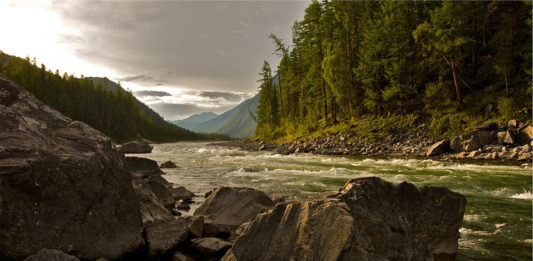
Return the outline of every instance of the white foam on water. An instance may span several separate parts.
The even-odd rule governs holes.
[[[471,214],[469,215],[464,215],[464,218],[462,218],[466,221],[473,222],[481,221],[480,220],[484,218],[484,216],[476,214]]]
[[[524,191],[523,193],[519,193],[515,194],[512,195],[511,198],[518,199],[533,200],[533,195],[532,191]]]
[[[474,230],[466,228],[462,228],[459,230],[460,234],[465,235],[471,235],[488,236],[494,234],[486,231],[478,230]]]

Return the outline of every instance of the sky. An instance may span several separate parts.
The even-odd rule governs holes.
[[[273,54],[274,46],[268,36],[272,33],[290,43],[291,27],[296,20],[302,20],[308,1],[139,1],[35,0],[0,0],[0,50],[8,54],[24,57],[36,58],[38,64],[44,64],[49,69],[76,75],[104,77],[120,82],[122,86],[132,91],[134,95],[168,120],[182,119],[192,114],[209,111],[220,113],[224,112],[257,93],[257,79],[264,60],[269,61],[274,68],[280,60]]]

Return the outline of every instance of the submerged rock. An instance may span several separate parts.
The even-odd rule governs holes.
[[[408,182],[395,185],[375,177],[353,179],[344,185],[338,193],[325,198],[278,203],[274,208],[257,216],[222,259],[227,261],[232,260],[453,260],[458,246],[459,231],[466,204],[466,198],[445,188],[429,187],[417,188]]]
[[[75,253],[77,257],[84,259],[96,259],[102,257],[109,259],[117,259],[129,252],[135,251],[143,245],[141,218],[139,214],[140,206],[131,184],[132,176],[123,169],[122,157],[115,149],[111,139],[82,122],[74,121],[45,105],[17,84],[0,75],[0,260],[13,259],[20,260],[43,249],[55,249],[68,253]]]
[[[249,221],[258,214],[274,206],[274,202],[262,191],[250,188],[238,187],[221,187],[212,191],[199,208],[194,213],[195,216],[202,215],[205,217],[204,224],[204,236],[212,236],[227,237],[239,227],[243,223]]]
[[[144,141],[132,141],[123,144],[118,148],[118,152],[126,154],[133,153],[137,154],[138,153],[151,153],[153,149],[153,145],[152,147],[148,142]]]
[[[162,163],[160,167],[161,168],[177,168],[177,166],[174,162],[170,161],[165,161],[167,162]]]

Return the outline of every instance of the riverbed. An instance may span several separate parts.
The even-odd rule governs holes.
[[[395,183],[407,181],[419,186],[443,186],[467,196],[467,206],[462,227],[457,260],[532,260],[532,207],[533,197],[531,189],[532,185],[532,169],[530,165],[500,165],[485,163],[446,162],[428,159],[412,159],[328,156],[308,154],[281,155],[270,152],[251,152],[200,142],[178,142],[180,143],[156,144],[152,154],[137,155],[155,160],[160,164],[165,161],[172,160],[179,166],[175,169],[163,169],[166,173],[165,178],[176,185],[182,185],[199,196],[194,199],[198,202],[202,202],[204,193],[218,186],[243,186],[256,188],[269,193],[279,193],[290,199],[324,196],[337,191],[347,180],[359,177],[376,176]]]

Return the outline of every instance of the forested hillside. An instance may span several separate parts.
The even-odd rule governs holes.
[[[448,136],[460,133],[481,123],[514,118],[531,119],[531,45],[531,1],[506,2],[466,1],[313,1],[305,11],[304,20],[293,23],[292,42],[288,44],[274,35],[270,37],[281,60],[277,68],[272,69],[266,61],[261,72],[257,138],[269,140],[291,140],[329,130],[338,131],[367,128],[377,132],[376,126],[393,125],[408,127],[416,123],[426,123],[434,137]],[[272,76],[276,72],[280,77],[278,86],[272,86]]]
[[[141,110],[135,101],[135,97],[130,93],[119,87],[111,90],[99,84],[94,85],[90,79],[83,77],[76,77],[65,74],[59,76],[59,72],[51,73],[43,64],[39,67],[32,61],[8,55],[0,52],[0,72],[25,88],[43,102],[72,119],[82,121],[117,141],[122,142],[135,139],[139,136],[155,141],[168,141],[191,140],[213,139],[220,136],[198,134],[173,125],[169,123],[162,123],[154,121]]]

